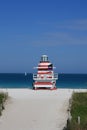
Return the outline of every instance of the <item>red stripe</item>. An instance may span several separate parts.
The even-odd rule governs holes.
[[[44,70],[42,71],[46,70],[50,70],[47,68],[38,68],[38,70]]]
[[[54,83],[48,82],[36,82],[33,84],[38,85],[52,85]]]
[[[48,65],[38,65],[38,67],[48,67]]]
[[[38,74],[52,74],[52,72],[38,72]]]
[[[52,78],[52,76],[48,76],[47,78]]]

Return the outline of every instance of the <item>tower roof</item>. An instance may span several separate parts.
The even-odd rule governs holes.
[[[41,62],[47,62],[48,60],[48,56],[46,55],[42,55],[41,58]]]

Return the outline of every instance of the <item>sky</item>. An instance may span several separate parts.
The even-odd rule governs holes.
[[[1,0],[0,3],[0,73],[22,73],[26,72],[31,73],[35,71],[32,67],[37,66],[37,65],[40,60],[41,55],[45,54],[48,55],[50,61],[56,66],[56,70],[55,71],[59,73],[87,73],[87,1],[85,0],[5,0]]]

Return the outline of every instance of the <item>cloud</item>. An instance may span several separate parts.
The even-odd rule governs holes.
[[[44,25],[44,27],[48,29],[49,30],[47,30],[41,34],[40,39],[41,40],[37,40],[39,41],[35,43],[40,44],[41,44],[41,45],[46,43],[48,45],[53,45],[68,44],[76,44],[78,45],[83,44],[81,45],[86,44],[87,46],[87,31],[86,33],[87,29],[87,19],[72,19],[74,20],[69,20],[59,21],[55,23],[53,22],[54,23],[50,22],[49,23],[47,22],[41,22],[40,24]]]
[[[60,23],[57,24],[59,25],[55,26],[60,29],[67,29],[81,31],[87,31],[87,19],[83,19],[81,20],[70,20]]]
[[[83,31],[86,30],[87,32],[87,19],[71,19],[73,20],[68,20],[53,22],[47,22],[45,21],[37,23],[40,25],[49,26],[53,26],[56,30],[56,28],[59,29],[66,29],[75,30],[79,30]]]
[[[79,45],[81,44],[84,45],[82,44],[87,45],[87,37],[84,35],[80,36],[75,34],[74,36],[72,32],[71,33],[69,32],[48,32],[44,34],[43,35],[41,38],[34,42],[36,45],[44,45],[42,46],[47,45],[48,46],[63,45]]]
[[[72,33],[66,33],[68,32],[64,33],[63,32],[61,33],[57,33],[53,34],[53,38],[51,34],[51,37],[52,39],[56,39],[58,45],[59,44],[87,44],[87,37],[83,36],[81,37],[72,35]]]

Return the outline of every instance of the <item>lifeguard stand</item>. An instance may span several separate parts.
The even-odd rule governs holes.
[[[51,89],[51,90],[56,88],[56,81],[58,78],[58,74],[54,73],[53,68],[54,68],[52,63],[48,60],[48,56],[47,55],[43,55],[42,54],[41,59],[39,63],[37,68],[36,66],[37,70],[37,74],[33,74],[33,78],[34,82],[33,85],[33,89],[36,89],[34,90],[39,89]]]

